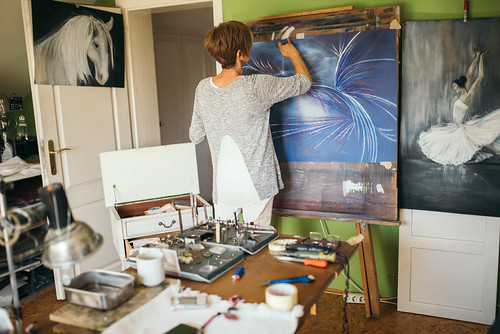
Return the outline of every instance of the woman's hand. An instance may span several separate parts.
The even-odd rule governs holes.
[[[483,56],[487,55],[489,52],[489,50],[484,50],[479,48],[479,46],[476,46],[474,49],[475,55],[476,57]]]
[[[280,51],[283,57],[286,58],[290,59],[295,56],[300,55],[298,51],[295,47],[291,42],[289,38],[287,40],[287,44],[282,44],[280,41],[278,44]]]
[[[289,38],[287,40],[287,44],[283,44],[279,41],[278,45],[281,53],[284,58],[290,59],[294,67],[296,73],[300,73],[306,75],[312,86],[313,82],[310,73],[299,52],[291,42]]]

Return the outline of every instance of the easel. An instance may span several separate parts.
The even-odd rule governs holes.
[[[378,29],[400,29],[399,6],[378,7],[370,9],[354,10],[353,6],[343,7],[260,17],[256,22],[246,22],[253,30],[255,41],[274,40],[276,27],[287,29],[291,24],[293,29],[292,36],[308,36],[350,31],[360,31]],[[359,249],[360,264],[364,291],[366,315],[370,318],[378,318],[380,314],[380,300],[370,224],[399,226],[401,222],[397,220],[397,189],[394,174],[387,173],[383,189],[390,189],[393,200],[381,203],[376,201],[371,201],[370,206],[376,208],[371,212],[364,212],[358,207],[355,215],[336,213],[327,213],[306,211],[310,209],[280,209],[276,204],[273,213],[282,216],[292,216],[300,218],[320,219],[324,231],[323,219],[355,223],[356,232],[364,237]],[[306,27],[297,22],[309,20],[317,22],[321,27],[315,26]],[[304,167],[292,162],[290,169],[297,169],[304,173]],[[320,177],[329,177],[322,173]],[[385,218],[372,218],[372,216],[383,217]],[[379,173],[375,169],[374,174]],[[380,211],[385,213],[379,215]]]
[[[375,257],[373,250],[373,245],[371,235],[371,224],[391,226],[400,226],[400,221],[390,222],[375,220],[351,219],[345,221],[355,222],[356,233],[364,236],[363,240],[360,245],[359,250],[360,267],[362,276],[363,290],[365,301],[365,306],[366,316],[369,318],[379,318],[380,314],[380,297],[378,285],[378,279],[376,271]]]
[[[371,236],[370,225],[365,222],[356,222],[356,232],[363,235],[364,237],[359,249],[359,254],[362,279],[364,289],[365,305],[365,309],[367,317],[373,317],[378,318],[380,315],[380,297],[378,285],[378,279],[376,271],[375,259],[373,251],[373,246]]]
[[[373,245],[371,235],[371,224],[391,226],[400,226],[400,221],[386,221],[366,219],[357,219],[352,217],[342,216],[338,216],[332,220],[339,221],[351,222],[355,223],[356,233],[363,235],[363,240],[360,245],[359,250],[360,268],[362,277],[363,291],[365,302],[365,309],[367,318],[379,318],[380,314],[380,297],[378,285],[378,279],[376,271],[375,257],[373,250]],[[326,234],[326,230],[324,226],[325,222],[321,218],[320,223],[325,235]]]

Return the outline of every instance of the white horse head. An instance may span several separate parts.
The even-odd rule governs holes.
[[[110,31],[113,25],[113,17],[106,23],[91,16],[81,15],[70,19],[56,32],[35,45],[35,83],[42,84],[67,85],[87,85],[92,77],[101,85],[105,84],[109,77],[109,69],[114,67],[113,43],[111,38]],[[94,73],[90,70],[89,61],[93,65]]]
[[[113,25],[113,17],[111,17],[109,21],[104,24],[104,29],[101,25],[97,25],[97,29],[94,30],[94,37],[89,45],[87,54],[89,58],[94,65],[94,78],[100,85],[104,85],[107,81],[109,77],[109,59],[111,59],[111,67],[114,67],[112,44],[112,41],[109,32]]]

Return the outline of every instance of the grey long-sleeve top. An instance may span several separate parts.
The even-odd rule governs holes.
[[[240,150],[249,173],[258,195],[261,200],[276,195],[283,186],[279,165],[272,140],[269,123],[270,113],[270,107],[274,104],[288,98],[306,93],[312,84],[304,74],[297,74],[289,77],[276,77],[268,75],[240,75],[229,85],[222,88],[214,86],[210,78],[203,79],[198,85],[196,90],[192,120],[189,132],[191,141],[197,144],[207,137],[211,153],[213,168],[213,199],[215,204],[225,205],[218,202],[217,183],[217,173],[219,152],[222,139],[227,136],[232,138]]]

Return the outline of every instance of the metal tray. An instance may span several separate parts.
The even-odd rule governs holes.
[[[134,295],[134,278],[132,275],[102,270],[94,270],[83,273],[72,279],[71,283],[65,287],[66,294],[68,302],[75,304],[103,310],[109,310],[118,306],[130,298]]]
[[[213,246],[224,246],[229,248],[238,249],[248,254],[255,255],[272,241],[278,238],[279,235],[274,227],[270,226],[251,225],[232,221],[222,221],[212,220],[207,222],[185,230],[177,236],[181,238],[188,238],[194,240],[201,240],[205,244]],[[217,223],[225,232],[220,231],[221,239],[218,243],[216,237]]]

